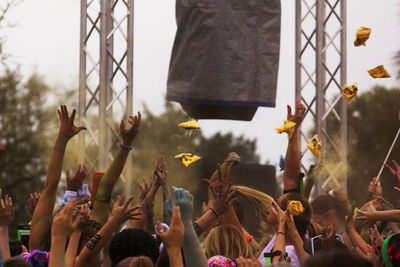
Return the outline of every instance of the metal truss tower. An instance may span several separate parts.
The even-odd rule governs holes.
[[[323,143],[323,147],[320,160],[322,168],[317,181],[318,191],[341,187],[346,193],[347,175],[347,104],[341,93],[341,88],[346,82],[346,47],[347,43],[346,36],[346,0],[296,0],[296,29],[295,90],[296,98],[300,98],[307,108],[304,126],[300,134],[301,144],[307,144],[311,138],[311,129],[305,130],[305,125],[315,125],[315,132]],[[308,157],[303,157],[302,168],[306,170],[305,162]]]
[[[112,150],[120,140],[118,122],[133,112],[133,36],[134,14],[134,0],[81,0],[80,53],[79,96],[78,114],[80,121],[87,129],[86,134],[79,135],[79,144],[81,149],[80,162],[84,162],[89,165],[89,170],[105,171],[113,157]],[[119,44],[114,47],[114,42]],[[130,166],[129,162],[126,167]]]

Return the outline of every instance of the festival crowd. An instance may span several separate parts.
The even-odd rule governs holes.
[[[353,266],[400,266],[400,230],[397,224],[400,220],[400,210],[392,209],[390,204],[383,197],[379,179],[374,178],[367,189],[371,198],[359,211],[354,211],[346,195],[341,190],[333,190],[310,199],[310,193],[316,176],[313,170],[309,172],[303,185],[301,181],[301,156],[298,132],[305,115],[306,107],[296,99],[295,112],[288,106],[287,120],[295,123],[294,132],[288,143],[283,174],[283,193],[276,200],[256,188],[234,185],[230,182],[230,174],[235,171],[238,156],[233,153],[218,165],[211,178],[204,180],[208,185],[208,202],[201,216],[194,221],[193,214],[193,196],[186,189],[171,186],[168,182],[168,174],[165,157],[158,159],[149,180],[139,183],[140,193],[137,199],[138,205],[133,205],[133,196],[123,200],[120,196],[113,196],[113,190],[122,172],[139,130],[141,114],[129,117],[128,125],[121,121],[120,128],[121,142],[114,158],[107,170],[101,178],[96,192],[89,193],[88,186],[84,182],[89,174],[86,165],[79,165],[75,175],[66,170],[67,189],[61,202],[55,202],[62,172],[63,160],[67,145],[72,138],[86,128],[75,126],[75,109],[69,114],[67,107],[62,105],[58,111],[60,123],[58,135],[51,152],[44,188],[41,193],[32,193],[27,201],[28,210],[32,216],[28,243],[10,239],[8,228],[15,214],[12,197],[5,194],[0,203],[0,239],[1,253],[0,266],[44,266],[59,267],[110,266],[125,267],[144,266],[198,267],[215,266],[223,267],[296,266]],[[236,200],[239,195],[247,200],[256,212],[241,211],[244,215],[261,221],[260,230],[263,238],[254,238],[242,225],[243,216],[239,216],[240,205]],[[155,196],[159,189],[163,193],[163,222],[153,221]],[[400,166],[394,161],[394,166],[385,166],[400,182]],[[8,152],[3,147],[0,154]]]

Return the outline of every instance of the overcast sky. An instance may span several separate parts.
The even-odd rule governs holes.
[[[27,77],[34,71],[44,76],[52,86],[77,87],[79,64],[79,31],[80,5],[79,0],[46,0],[36,1],[26,0],[8,14],[12,21],[18,24],[6,33],[6,51],[13,55],[13,60],[20,64],[23,74]],[[360,93],[377,84],[393,87],[399,85],[396,79],[374,80],[369,77],[366,70],[382,63],[394,75],[393,55],[400,46],[400,26],[399,0],[348,0],[348,83],[358,82]],[[135,76],[134,109],[139,111],[145,102],[154,113],[161,113],[163,109],[169,60],[176,29],[175,16],[175,0],[136,0],[135,15]],[[235,134],[257,139],[258,150],[263,162],[268,160],[272,163],[277,163],[280,155],[286,152],[287,136],[276,134],[275,129],[281,125],[286,115],[286,104],[294,104],[294,0],[282,0],[282,11],[281,49],[276,108],[259,108],[253,120],[249,122],[204,120],[200,122],[204,134],[210,135],[219,131],[226,132],[231,131]],[[367,47],[356,48],[352,45],[356,29],[361,26],[372,27],[372,37],[367,43]]]

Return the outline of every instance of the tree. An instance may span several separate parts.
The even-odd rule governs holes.
[[[46,173],[47,163],[47,158],[49,154],[49,147],[48,140],[50,135],[54,134],[53,128],[50,123],[56,112],[49,113],[49,110],[44,107],[45,101],[45,96],[49,89],[38,75],[33,75],[27,82],[23,84],[20,77],[17,72],[7,71],[5,75],[0,78],[0,142],[5,146],[6,150],[0,162],[0,186],[4,192],[12,196],[17,210],[14,222],[24,223],[29,221],[30,219],[25,209],[25,202],[31,192],[42,190],[42,182]]]
[[[361,205],[366,199],[368,183],[371,179],[377,175],[379,171],[396,133],[400,126],[399,116],[400,106],[400,89],[396,88],[388,89],[381,86],[377,86],[370,90],[365,92],[357,96],[348,106],[348,185],[347,183],[348,194],[351,199],[356,199]],[[393,200],[398,198],[398,192],[393,189],[394,181],[388,171],[384,170],[381,180],[384,191],[384,197]],[[400,143],[398,141],[391,154],[389,162],[393,159],[400,161]],[[332,126],[333,121],[332,117],[328,122],[328,127]]]

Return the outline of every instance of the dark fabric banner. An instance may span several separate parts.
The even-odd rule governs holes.
[[[167,100],[180,102],[185,105],[225,106],[248,107],[255,111],[258,106],[275,107],[277,77],[279,60],[281,7],[280,0],[176,0],[176,6],[177,32],[171,58],[167,88]]]

